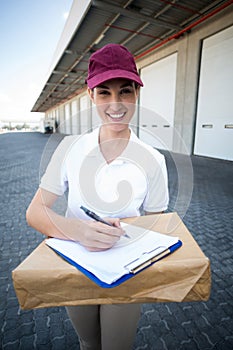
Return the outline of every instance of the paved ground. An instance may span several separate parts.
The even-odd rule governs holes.
[[[194,171],[194,189],[192,199],[187,212],[183,219],[185,223],[203,250],[211,261],[213,285],[210,300],[206,302],[145,304],[139,326],[134,349],[161,350],[205,350],[209,349],[228,350],[233,349],[233,232],[233,162],[210,159],[194,156],[191,159]],[[40,234],[28,227],[25,221],[25,211],[38,185],[40,161],[43,150],[50,136],[34,133],[16,133],[0,135],[0,284],[0,348],[6,350],[15,350],[50,349],[54,350],[79,349],[78,341],[67,316],[64,308],[53,308],[25,311],[20,310],[12,284],[11,271],[38,245],[42,238]],[[175,196],[177,185],[177,173],[175,164],[170,156],[166,154],[169,171],[169,183],[171,195],[171,211],[175,206]],[[185,157],[179,155],[178,160],[181,167],[185,168]],[[51,142],[48,149],[52,149]]]

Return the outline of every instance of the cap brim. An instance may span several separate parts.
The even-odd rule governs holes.
[[[132,72],[121,70],[117,69],[119,70],[112,70],[101,73],[91,78],[87,78],[86,81],[87,84],[90,89],[92,89],[106,81],[113,79],[120,78],[127,79],[131,80],[135,82],[141,86],[143,86],[143,84],[139,76],[139,75],[136,74]]]

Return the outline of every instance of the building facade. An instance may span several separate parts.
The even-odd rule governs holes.
[[[141,90],[137,110],[132,122],[139,137],[156,147],[174,152],[192,154],[229,160],[233,160],[233,6],[232,1],[219,11],[215,9],[206,15],[191,23],[189,30],[181,31],[179,36],[172,35],[162,42],[148,49],[144,47],[141,54],[135,55],[136,61],[144,86]],[[65,101],[55,103],[45,111],[45,118],[56,120],[57,131],[67,134],[79,134],[92,129],[100,123],[94,109],[88,97],[85,85]],[[75,13],[69,15],[74,17]]]

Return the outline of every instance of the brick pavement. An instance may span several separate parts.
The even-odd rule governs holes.
[[[233,219],[232,210],[233,188],[233,162],[191,156],[194,172],[194,189],[192,199],[187,212],[183,219],[202,249],[211,260],[212,276],[212,288],[210,300],[206,302],[184,303],[168,303],[144,304],[135,342],[134,350],[146,349],[151,350],[205,350],[209,349],[222,350],[229,350],[233,348],[233,261],[232,257],[233,245]],[[0,214],[0,349],[9,350],[30,350],[34,349],[43,350],[54,350],[79,349],[77,337],[65,312],[64,308],[52,308],[24,311],[20,309],[12,284],[11,271],[42,241],[42,236],[26,225],[25,218],[25,211],[38,185],[41,155],[50,136],[37,133],[0,134]],[[171,204],[169,210],[173,210],[177,173],[171,157],[165,153],[169,172],[169,183],[171,195]],[[52,153],[54,142],[50,142],[48,148]],[[60,140],[61,136],[57,135],[55,139]],[[180,155],[181,164],[183,159]]]

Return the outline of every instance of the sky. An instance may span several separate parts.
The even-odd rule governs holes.
[[[54,53],[70,10],[73,0],[0,0],[0,107],[0,121],[38,121],[44,115],[41,113],[30,112],[33,106],[39,96],[42,89],[45,84]]]

